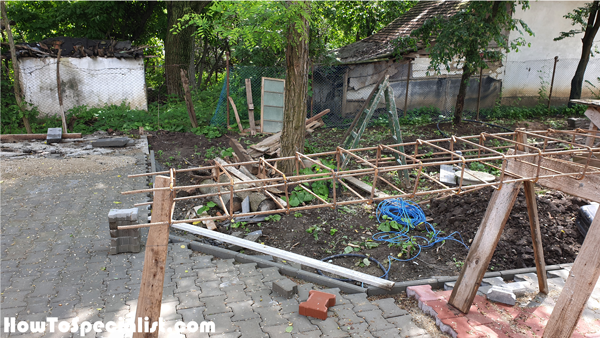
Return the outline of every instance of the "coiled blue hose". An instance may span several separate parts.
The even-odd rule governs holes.
[[[459,232],[453,232],[447,236],[442,236],[443,232],[435,229],[431,224],[426,221],[426,217],[419,205],[411,201],[406,201],[402,199],[388,199],[379,204],[377,210],[377,218],[378,222],[390,222],[394,221],[398,224],[392,224],[398,227],[397,231],[389,231],[376,233],[372,237],[374,241],[384,242],[401,246],[405,243],[416,246],[417,252],[407,259],[402,259],[392,256],[388,256],[389,265],[384,275],[386,279],[391,267],[392,260],[405,262],[413,260],[421,253],[422,249],[427,249],[447,240],[455,241],[461,244],[468,250],[468,248],[464,243],[462,237]],[[425,229],[428,233],[427,237],[419,236],[410,236],[408,232],[421,224],[425,225]],[[459,240],[453,236],[458,235]]]

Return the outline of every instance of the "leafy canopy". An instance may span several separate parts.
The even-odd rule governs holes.
[[[571,25],[579,27],[576,29],[572,29],[567,32],[561,32],[559,36],[553,39],[554,41],[558,41],[569,38],[581,33],[585,33],[587,28],[594,25],[594,16],[597,16],[595,24],[600,26],[600,1],[596,0],[575,9],[571,12],[563,16],[565,18],[571,20]],[[592,48],[591,53],[592,58],[594,55],[594,51]],[[596,46],[595,52],[598,53],[598,46]]]
[[[399,55],[411,50],[425,49],[428,53],[431,60],[430,67],[438,73],[443,68],[450,72],[451,64],[459,60],[463,62],[463,70],[471,73],[481,67],[487,68],[486,60],[493,61],[501,60],[502,52],[513,50],[517,51],[520,46],[528,45],[521,35],[512,41],[508,40],[508,32],[516,30],[523,36],[523,32],[533,36],[533,33],[526,23],[519,19],[513,19],[511,13],[514,13],[517,6],[517,2],[483,1],[471,1],[458,4],[459,10],[455,15],[447,17],[439,16],[428,19],[421,27],[412,31],[410,36],[397,39],[395,53]],[[523,9],[529,8],[528,1],[519,1]]]

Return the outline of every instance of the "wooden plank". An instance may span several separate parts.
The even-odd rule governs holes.
[[[539,179],[537,183],[548,188],[558,190],[571,195],[600,203],[600,174],[590,174],[589,171],[599,171],[593,167],[588,167],[586,176],[581,180],[576,180],[567,176]],[[537,170],[537,158],[532,157],[530,158],[523,158],[522,161],[526,161],[535,165],[519,162],[515,159],[511,159],[507,160],[507,170],[518,175],[525,177],[535,177]],[[575,173],[583,171],[584,165],[552,158],[542,158],[541,165],[542,167],[565,173]],[[540,176],[545,175],[556,175],[556,173],[545,169],[540,169]],[[514,150],[510,148],[507,154],[514,154]]]
[[[341,111],[342,117],[346,117],[346,107],[348,83],[349,68],[347,66],[344,76],[343,83],[342,100],[341,107]]]
[[[596,138],[589,136],[588,136],[586,140],[586,146],[593,147],[594,143],[595,145]],[[593,123],[590,123],[589,130],[592,131],[596,131],[598,130],[598,126]],[[596,136],[598,135],[597,133]]]
[[[554,308],[544,332],[543,337],[548,338],[566,338],[571,336],[576,326],[590,296],[595,287],[600,275],[600,251],[597,246],[600,241],[600,213],[597,213],[590,227],[583,244],[569,274],[567,281]]]
[[[581,104],[589,106],[594,106],[600,108],[600,100],[587,99],[585,100],[578,99],[574,99],[569,101],[577,104]]]
[[[283,250],[271,247],[222,233],[212,231],[195,226],[183,223],[173,224],[174,228],[215,239],[231,244],[237,245],[241,247],[284,259],[290,261],[300,263],[303,265],[348,278],[384,289],[390,290],[396,283],[384,279],[366,274],[350,269],[338,266],[315,259]]]
[[[169,235],[169,224],[150,227],[146,244],[144,264],[136,312],[136,318],[141,321],[141,318],[149,317],[150,326],[159,319],[162,299]],[[174,192],[167,190],[159,190],[154,192],[154,202],[152,211],[151,222],[169,222],[172,216]],[[154,188],[160,188],[169,187],[171,178],[158,175],[155,179]],[[134,332],[133,338],[143,338],[158,337],[158,329],[153,333]]]
[[[544,294],[548,294],[549,290],[547,279],[546,269],[543,250],[542,237],[540,228],[538,210],[535,191],[533,182],[529,181],[524,182],[524,190],[526,201],[530,226],[530,230],[532,238],[532,244],[534,252],[534,261],[536,265],[536,270],[538,278],[539,291]],[[527,135],[521,132],[517,133],[516,141],[527,145]],[[522,151],[526,151],[525,147],[521,145],[517,145],[518,149]]]
[[[363,191],[364,192],[368,193],[370,196],[373,187],[359,180],[354,177],[343,177],[344,180]],[[389,197],[391,196],[387,194],[378,190],[379,189],[375,189],[374,196],[377,197]]]
[[[588,160],[587,156],[573,156],[572,161],[573,159],[573,162],[585,165],[586,164]],[[598,168],[600,168],[600,159],[592,157],[589,161],[589,165]],[[599,153],[594,153],[597,154]],[[593,155],[596,156],[598,155]]]
[[[197,128],[198,127],[197,120],[192,100],[187,73],[184,69],[180,69],[180,74],[182,83],[184,90],[184,96],[188,113],[192,127]]]
[[[253,161],[253,159],[248,153],[244,147],[235,139],[230,137],[229,141],[229,145],[232,147],[240,162],[244,162]],[[249,164],[245,165],[246,169],[251,172],[258,173],[258,164]]]
[[[327,109],[308,119],[306,119],[305,124],[307,125],[322,118],[325,115],[330,112],[330,109]]]
[[[600,126],[600,107],[598,107],[588,106],[588,107],[585,113],[585,116],[590,119],[591,122],[597,126]]]
[[[237,124],[240,132],[243,132],[243,127],[241,123],[240,118],[238,114],[236,106],[232,98],[230,97],[228,97],[228,99],[233,109]]]
[[[471,305],[486,271],[493,254],[517,197],[521,185],[518,181],[517,183],[512,183],[504,184],[500,190],[494,191],[489,203],[483,219],[471,246],[463,267],[448,302],[464,313],[468,313]]]
[[[250,127],[250,133],[252,136],[256,135],[255,127],[254,114],[254,108],[252,95],[251,86],[251,80],[249,79],[245,79],[246,94],[247,98],[248,110],[248,115]]]
[[[57,55],[57,65],[56,70],[57,84],[57,88],[59,103],[59,107],[61,116],[62,124],[63,131],[66,133],[68,132],[67,127],[66,120],[63,103],[61,86],[60,71],[60,60],[62,49],[59,49]]]
[[[47,134],[2,134],[4,135],[0,135],[0,140],[36,140],[43,140],[47,139]],[[82,134],[80,133],[63,133],[62,136],[63,139],[69,139],[82,138]]]

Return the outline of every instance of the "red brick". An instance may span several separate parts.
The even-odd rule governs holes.
[[[450,296],[452,292],[452,290],[448,290],[446,291],[439,291],[435,292],[439,300],[440,299],[449,300]]]
[[[422,302],[437,300],[438,298],[436,294],[431,290],[431,286],[426,284],[427,285],[412,286],[407,288],[407,294],[409,297],[413,296],[418,300]]]
[[[309,290],[309,297],[307,301],[300,303],[299,308],[299,314],[324,320],[327,319],[327,314],[328,308],[335,305],[336,301],[335,295],[315,290]]]
[[[600,338],[600,333],[591,333],[593,334],[588,334],[584,336],[587,338]]]
[[[457,334],[457,338],[470,337],[486,337],[486,334],[481,331],[476,330],[473,326],[469,325],[467,318],[463,317],[457,317],[453,318],[449,318],[440,320],[445,324],[451,327]]]
[[[444,300],[435,300],[429,301],[422,302],[426,305],[430,307],[437,313],[437,317],[441,320],[442,319],[460,317],[465,316],[459,310],[450,305]]]

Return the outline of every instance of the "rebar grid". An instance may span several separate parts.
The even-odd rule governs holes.
[[[418,196],[445,193],[462,194],[489,186],[500,190],[505,183],[531,181],[565,176],[579,181],[587,175],[600,174],[600,170],[588,165],[594,153],[600,154],[600,147],[594,148],[575,142],[577,136],[584,140],[588,137],[599,139],[595,132],[579,129],[567,131],[549,129],[545,131],[532,131],[518,130],[514,132],[493,134],[483,133],[479,135],[417,141],[390,145],[382,145],[350,150],[339,147],[334,151],[308,155],[298,153],[294,156],[226,164],[216,163],[212,166],[208,166],[132,175],[128,177],[138,177],[169,174],[171,181],[170,187],[145,189],[123,192],[122,194],[146,193],[169,189],[173,191],[184,189],[206,187],[217,187],[218,192],[175,198],[175,202],[183,200],[204,198],[218,196],[226,215],[179,220],[172,220],[170,224],[217,220],[231,220],[238,217],[284,213],[327,207],[335,208],[344,205],[364,203],[370,204],[391,198],[405,198],[412,199]],[[231,214],[225,204],[222,195],[229,194],[230,209],[233,204],[234,193],[251,191],[263,193],[275,202],[279,209]],[[224,173],[230,182],[181,186],[175,186],[176,173],[207,169],[215,174],[215,182]],[[541,166],[542,158],[573,155],[587,154],[587,160],[584,165],[572,163],[577,168],[577,172],[561,172]],[[486,182],[477,178],[481,183],[464,186],[464,173],[470,163],[480,163],[499,171],[498,181]],[[449,187],[430,175],[426,168],[437,167],[441,165],[458,165],[461,170],[458,186]],[[236,182],[226,168],[257,163],[264,178]],[[405,170],[415,170],[413,187],[398,187],[383,177],[383,173],[398,172]],[[289,203],[289,189],[298,186],[316,198],[317,204],[293,207]],[[333,182],[333,196],[329,202],[304,185],[325,180]],[[509,159],[536,167],[536,175],[523,177],[506,169]],[[372,186],[370,193],[360,194],[342,180],[349,177],[368,178]],[[277,163],[285,160],[295,160],[296,175],[289,176],[277,169]],[[381,196],[375,196],[378,179],[400,194]],[[354,199],[340,200],[335,188],[338,182],[352,193]],[[323,172],[301,175],[300,168],[305,166],[303,159]],[[381,157],[383,153],[396,153],[405,157],[409,163],[399,166],[393,157]],[[285,206],[267,189],[283,187],[285,198]],[[541,139],[545,142],[521,143],[516,141],[519,132],[533,139]],[[336,169],[331,169],[319,160],[332,156],[336,160]],[[340,171],[342,153],[353,160],[344,171]],[[168,224],[167,222],[118,227],[124,229]],[[430,190],[423,186],[421,179],[441,188]],[[549,142],[555,145],[563,144],[563,148],[546,149]],[[497,151],[503,149],[515,149],[508,154]],[[252,187],[239,189],[234,187],[241,184]],[[569,140],[561,140],[555,135],[569,137]],[[552,173],[541,176],[541,169]],[[153,202],[145,202],[134,206],[149,205]],[[373,152],[377,152],[374,159],[368,158]],[[532,152],[517,151],[525,148]],[[442,147],[446,142],[449,149]],[[496,142],[491,146],[485,144]]]

